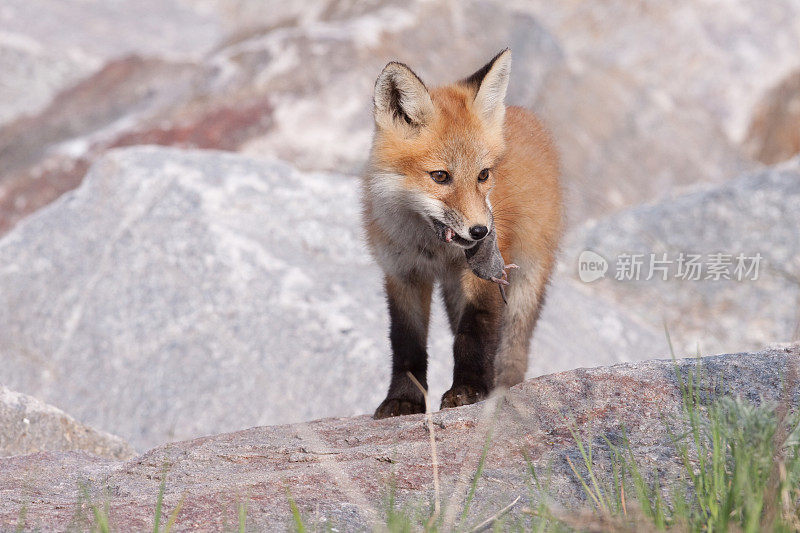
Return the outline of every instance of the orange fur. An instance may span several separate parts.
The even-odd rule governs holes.
[[[549,272],[552,267],[563,224],[562,194],[560,185],[558,156],[551,137],[533,113],[521,107],[507,106],[503,131],[487,131],[470,105],[474,94],[466,86],[456,84],[431,90],[430,94],[436,108],[436,115],[431,125],[412,136],[401,130],[377,131],[373,147],[373,167],[398,173],[404,177],[403,186],[409,189],[418,190],[460,211],[473,223],[487,223],[484,197],[488,195],[492,204],[501,253],[507,262],[516,262],[523,256],[530,256],[543,263]],[[455,186],[444,187],[431,180],[428,172],[441,169],[451,171]],[[379,227],[367,221],[367,232],[369,241],[385,241]],[[475,178],[483,168],[492,168],[490,180],[484,184],[477,183]]]
[[[424,407],[404,374],[411,371],[424,383],[430,297],[433,283],[440,282],[453,334],[456,364],[453,386],[442,399],[443,408],[478,401],[493,386],[510,386],[524,379],[530,339],[543,302],[546,285],[552,271],[563,224],[563,212],[558,157],[550,136],[532,113],[520,107],[506,107],[503,103],[510,65],[510,51],[505,50],[470,78],[455,84],[428,90],[415,74],[402,64],[389,63],[376,82],[375,112],[376,126],[369,168],[364,181],[364,221],[368,246],[386,274],[386,288],[392,320],[393,378],[387,397],[376,412],[376,417],[417,412]],[[502,259],[521,268],[508,272],[508,302],[505,306],[494,283],[477,277],[469,267],[464,250],[470,247],[470,227],[493,225]],[[444,170],[450,175],[447,183],[437,183],[430,173]],[[448,243],[444,227],[463,238]],[[483,169],[489,169],[488,181],[477,180]]]

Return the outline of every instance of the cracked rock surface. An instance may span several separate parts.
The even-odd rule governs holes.
[[[323,522],[349,530],[362,528],[381,516],[381,500],[393,478],[400,504],[425,505],[433,490],[430,442],[423,415],[411,415],[376,421],[367,416],[325,419],[307,423],[255,428],[158,446],[142,455],[126,461],[103,459],[80,452],[50,452],[0,459],[0,529],[15,528],[22,505],[26,506],[25,524],[32,529],[59,530],[81,518],[76,509],[79,483],[88,484],[95,503],[109,495],[111,523],[120,530],[150,529],[163,467],[168,468],[164,507],[168,512],[184,499],[175,530],[217,530],[236,521],[239,502],[247,503],[247,529],[286,528],[291,517],[287,496],[287,487],[308,522]],[[504,397],[432,414],[444,500],[455,492],[458,506],[474,474],[489,427],[493,428],[488,457],[467,524],[473,524],[521,496],[523,500],[511,513],[529,503],[524,451],[541,472],[549,472],[549,491],[560,505],[580,506],[588,503],[568,464],[582,461],[569,427],[593,443],[597,471],[608,467],[608,447],[603,437],[620,444],[624,428],[635,458],[644,472],[658,470],[660,476],[674,476],[681,470],[663,420],[676,420],[682,402],[675,375],[698,371],[696,358],[677,361],[660,360],[565,372],[529,380],[509,390]],[[758,352],[705,357],[700,362],[701,400],[728,393],[756,402],[778,400],[789,368],[800,368],[800,347],[795,345]],[[796,404],[800,397],[796,382],[790,396]]]

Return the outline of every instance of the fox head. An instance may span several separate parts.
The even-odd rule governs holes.
[[[394,210],[401,206],[415,212],[427,222],[441,240],[469,249],[490,232],[493,225],[490,197],[494,179],[494,168],[505,151],[503,130],[505,111],[504,99],[508,85],[512,51],[504,49],[474,74],[454,84],[429,90],[418,76],[406,65],[396,62],[387,64],[376,81],[374,93],[374,116],[376,127],[372,153],[371,191],[378,209]]]

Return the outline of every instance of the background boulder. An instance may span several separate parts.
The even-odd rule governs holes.
[[[251,426],[371,412],[384,396],[389,370],[388,324],[380,272],[366,253],[359,223],[358,178],[338,174],[302,172],[278,161],[262,161],[224,153],[141,147],[112,151],[95,165],[80,188],[33,216],[0,241],[0,350],[7,362],[0,374],[3,383],[62,407],[85,422],[121,435],[138,447]],[[699,341],[704,351],[739,345],[756,347],[795,336],[800,255],[794,235],[800,221],[797,165],[786,166],[738,178],[722,186],[618,214],[572,233],[534,338],[529,376],[580,367],[643,359],[668,351],[663,326],[667,324],[680,351],[694,352]],[[613,263],[605,280],[583,284],[576,275],[577,253],[590,248],[611,260],[622,252],[739,251],[764,255],[758,281],[615,281]],[[431,395],[437,398],[449,387],[452,339],[437,298],[429,342]]]
[[[382,401],[389,378],[388,322],[380,271],[368,255],[361,238],[357,178],[337,174],[301,172],[277,161],[260,161],[223,153],[143,147],[113,151],[95,164],[80,188],[29,218],[0,242],[0,350],[6,362],[0,374],[0,381],[65,408],[80,419],[124,436],[137,446],[151,446],[167,440],[261,425],[370,412]],[[611,308],[565,278],[554,283],[535,343],[530,375],[641,358],[663,342],[659,333],[638,326],[622,308]],[[430,338],[432,394],[438,398],[450,385],[452,335],[437,303]]]
[[[0,457],[28,454],[47,451],[85,451],[96,456],[117,459],[126,459],[132,457],[134,453],[132,447],[118,437],[102,432],[81,424],[65,413],[32,397],[12,391],[0,385]]]
[[[582,250],[592,250],[610,262],[606,277],[590,284],[593,294],[607,298],[653,328],[668,327],[679,350],[690,352],[699,348],[702,354],[735,349],[754,349],[772,341],[800,339],[800,243],[797,236],[800,225],[800,157],[778,166],[749,174],[663,202],[635,207],[590,224],[572,233],[566,243],[561,270],[579,280],[578,264]],[[639,255],[642,270],[637,279],[630,279],[632,258]],[[692,256],[700,256],[697,275],[687,265]],[[686,262],[681,273],[681,256]],[[651,274],[650,264],[656,267]]]
[[[301,169],[358,173],[366,158],[372,126],[370,104],[373,84],[382,66],[393,58],[410,64],[430,86],[450,82],[470,74],[506,45],[514,50],[514,66],[507,101],[539,111],[555,135],[561,150],[569,204],[569,220],[572,225],[645,201],[653,201],[694,183],[719,183],[766,161],[773,164],[798,152],[790,136],[798,117],[789,109],[787,120],[772,118],[773,89],[800,67],[799,7],[785,2],[765,8],[759,2],[736,0],[721,7],[683,0],[659,7],[640,2],[566,3],[515,1],[395,1],[371,3],[335,0],[292,2],[241,0],[206,0],[126,3],[114,10],[94,1],[75,10],[62,2],[13,0],[0,12],[6,32],[0,42],[0,65],[7,65],[0,82],[10,93],[0,108],[0,232],[78,184],[92,161],[111,147],[144,143],[229,150],[288,160]]]

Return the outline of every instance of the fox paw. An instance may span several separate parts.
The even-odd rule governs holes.
[[[396,416],[407,415],[412,414],[425,413],[425,406],[424,401],[419,401],[410,399],[398,398],[386,398],[379,406],[376,410],[373,416],[374,419],[381,419]]]
[[[487,395],[485,389],[470,385],[460,385],[454,386],[443,395],[440,408],[442,409],[455,407],[472,404],[485,399]]]

